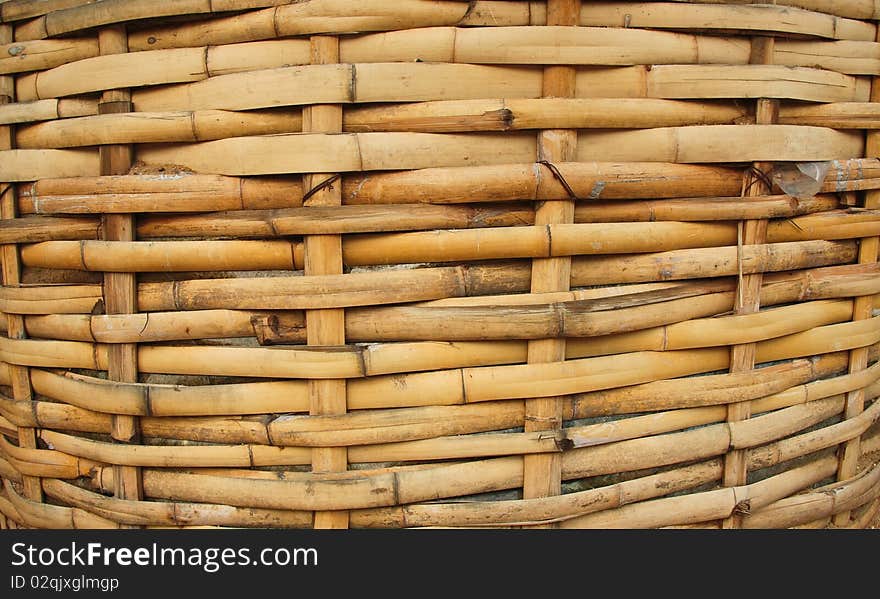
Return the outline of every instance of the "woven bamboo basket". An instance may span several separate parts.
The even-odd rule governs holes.
[[[394,0],[10,0],[0,3],[0,187],[3,286],[0,290],[0,528],[262,527],[371,528],[422,527],[701,528],[866,527],[880,507],[880,315],[880,81],[879,4],[874,0],[781,0],[777,3]]]

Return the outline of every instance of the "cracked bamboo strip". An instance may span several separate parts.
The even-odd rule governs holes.
[[[840,457],[837,476],[838,481],[849,479],[856,475],[860,454],[859,437],[851,440],[844,446]],[[860,241],[858,263],[877,263],[880,244],[880,236],[867,236]],[[848,394],[845,417],[852,418],[864,410],[866,397],[863,389],[855,389]],[[870,318],[873,313],[873,299],[868,296],[861,296],[854,299],[852,319],[856,321]],[[849,372],[856,372],[868,368],[868,353],[863,347],[850,351]],[[880,152],[880,135],[868,132],[866,136],[866,156]],[[880,206],[880,194],[868,191],[864,197],[864,208],[871,209]],[[848,524],[851,516],[849,510],[834,514],[834,525],[841,526]],[[871,101],[880,101],[880,82],[875,77],[872,81]],[[880,32],[878,32],[877,40],[880,40]]]
[[[18,245],[4,244],[1,249],[3,289],[21,286],[21,263]],[[31,400],[33,392],[29,379],[28,367],[10,366],[9,371],[13,397],[18,400]],[[3,182],[0,187],[0,214],[3,220],[15,219],[17,215],[16,206],[15,187]],[[7,337],[13,339],[21,339],[26,337],[23,318],[19,315],[10,314],[5,317],[7,328]],[[28,476],[22,476],[23,492],[27,497],[36,501],[43,501],[43,496],[39,478]],[[21,448],[37,448],[34,428],[22,427],[14,433]],[[4,105],[14,100],[14,87],[10,77],[0,77],[0,105]],[[0,130],[0,148],[7,150],[15,147],[15,134],[12,126],[2,126]],[[7,25],[0,25],[0,42],[12,41],[13,28]]]

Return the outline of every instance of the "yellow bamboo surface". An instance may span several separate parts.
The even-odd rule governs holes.
[[[721,1],[333,0],[10,0],[0,3],[0,175],[4,283],[0,293],[0,524],[27,528],[308,527],[687,528],[863,528],[880,508],[880,267],[878,263],[880,159],[871,154],[880,118],[873,81],[880,73],[877,3],[872,0],[787,0],[766,4]],[[766,223],[766,235],[743,235],[743,222]],[[742,348],[754,348],[754,368],[742,369]],[[737,477],[728,474],[730,455],[737,455]],[[772,39],[760,56],[753,40]]]

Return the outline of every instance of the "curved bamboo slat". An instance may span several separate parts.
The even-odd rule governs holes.
[[[0,235],[3,278],[0,302],[0,524],[24,528],[348,527],[643,528],[866,527],[880,507],[880,268],[878,264],[880,160],[872,154],[880,119],[872,77],[880,75],[877,3],[872,0],[785,0],[771,5],[697,1],[461,0],[188,0],[160,3],[137,0],[11,0],[0,3]]]

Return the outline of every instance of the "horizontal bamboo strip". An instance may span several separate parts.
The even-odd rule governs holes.
[[[352,525],[363,527],[451,526],[519,525],[529,523],[549,523],[584,514],[696,487],[720,478],[722,465],[718,459],[700,463],[599,488],[545,498],[486,502],[437,502],[359,511],[352,514]]]
[[[36,3],[31,0],[9,0],[0,6],[0,21],[5,22],[9,22],[27,19],[33,17],[38,17],[53,11],[66,9],[88,3],[89,0],[46,0]]]
[[[664,380],[638,385],[576,395],[572,401],[572,418],[592,417],[730,403],[753,400],[755,412],[761,411],[763,406],[772,409],[825,398],[875,383],[880,373],[874,366],[857,377],[846,375],[820,380],[822,376],[840,374],[842,367],[827,357],[828,366],[824,367],[798,360],[785,365],[769,366],[745,373],[710,375],[700,377]]]
[[[438,231],[350,237],[343,242],[343,259],[350,265],[409,263],[569,255],[635,253],[731,244],[736,240],[735,229],[729,224],[670,223],[617,223],[558,225],[531,227],[480,228],[473,231]],[[170,242],[114,242],[82,241],[78,250],[73,242],[45,243],[24,248],[22,257],[26,265],[53,268],[112,271],[122,268],[129,270],[231,270],[300,268],[299,247],[279,241]],[[827,211],[820,214],[770,223],[766,239],[771,243],[800,240],[845,239],[871,236],[880,232],[876,211]],[[308,231],[289,226],[291,219],[282,219],[285,214],[310,214],[307,208],[297,212],[284,212],[261,227],[272,236],[304,234]],[[67,230],[60,219],[58,238],[91,239],[98,234],[94,221],[69,222],[84,228]],[[14,242],[39,241],[29,235],[28,220],[5,228]],[[416,205],[409,211],[430,214],[430,209]],[[367,210],[352,207],[344,209],[354,214],[365,214]],[[51,220],[43,233],[52,238]],[[447,221],[440,221],[439,227],[456,228]],[[451,214],[452,210],[435,209],[432,213]],[[325,225],[320,232],[335,231]]]
[[[757,272],[773,272],[846,263],[855,259],[856,249],[852,242],[806,241],[744,246],[739,263],[736,248],[703,248],[627,256],[592,256],[572,261],[572,281],[579,285],[590,285],[729,276],[742,272],[746,274]]]
[[[59,148],[121,143],[174,142],[189,142],[221,139],[229,137],[297,132],[301,130],[301,116],[297,113],[273,111],[235,112],[211,110],[207,111],[163,113],[133,113],[111,114],[56,120],[17,129],[16,140],[19,148]]]
[[[752,31],[810,35],[834,39],[855,39],[865,41],[874,41],[875,31],[867,22],[845,19],[838,19],[830,15],[798,8],[768,5],[737,6],[725,4],[711,4],[687,5],[671,2],[604,2],[584,6],[581,11],[580,24],[588,26],[604,26],[661,29],[722,30]]]
[[[187,216],[144,216],[138,222],[138,238],[143,239],[162,237],[234,237],[238,239],[253,237],[261,238],[296,235],[358,233],[365,232],[471,228],[520,225],[533,218],[532,211],[523,205],[453,206],[412,204],[393,206],[350,206],[293,208],[262,211],[235,211]]]
[[[557,98],[445,101],[359,107],[345,111],[342,130],[354,132],[390,131],[450,132],[561,128],[632,128],[704,124],[728,124],[746,115],[741,108],[731,105],[642,98],[591,98],[579,99]]]
[[[366,133],[350,134],[293,134],[258,137],[243,137],[183,145],[142,146],[138,149],[137,158],[147,164],[177,163],[202,173],[244,175],[401,169],[414,169],[430,167],[499,164],[522,162],[534,155],[535,140],[530,136],[507,137],[499,149],[497,136],[490,134]]]
[[[24,214],[63,213],[73,214],[151,212],[200,212],[220,210],[254,209],[298,205],[302,195],[300,182],[269,178],[236,178],[186,173],[172,173],[165,175],[135,175],[92,177],[80,177],[69,179],[43,179],[24,190],[19,200],[20,209]]]
[[[95,176],[99,174],[99,157],[96,151],[89,149],[66,150],[54,149],[29,149],[25,150],[6,150],[0,151],[0,171],[6,181],[32,181],[54,176],[69,177],[84,177]]]
[[[146,146],[139,150],[138,158],[148,164],[163,164],[173,161],[203,173],[238,175],[397,169],[413,169],[429,167],[500,164],[521,161],[534,152],[534,139],[509,135],[501,151],[497,147],[497,138],[490,134],[358,133],[340,135],[304,134],[234,138],[188,145]],[[589,161],[601,158],[625,161],[717,162],[748,161],[767,159],[815,161],[855,157],[862,152],[862,138],[829,129],[783,125],[757,125],[750,127],[714,125],[608,133],[581,133],[585,149],[579,150],[579,160]],[[15,180],[23,180],[21,175],[12,170]]]
[[[98,494],[60,480],[47,479],[42,482],[45,492],[53,498],[121,524],[148,526],[207,525],[220,526],[305,528],[311,525],[311,512],[280,510],[263,510],[211,504],[200,504],[176,502],[138,501],[119,499]]]
[[[99,52],[97,38],[71,38],[54,40],[20,41],[0,46],[0,74],[19,73],[49,69],[80,60],[97,56]]]
[[[880,11],[873,0],[849,0],[842,2],[835,0],[779,0],[779,5],[796,7],[843,17],[859,19],[875,19],[880,15]],[[724,4],[727,0],[674,0],[694,4],[701,4],[705,3],[718,4]]]
[[[283,201],[297,203],[302,194],[300,182],[260,178],[237,178],[200,175],[179,172],[162,176],[138,175],[93,178],[45,179],[20,190],[19,207],[22,213],[82,212],[150,212],[223,210],[290,206]],[[343,197],[346,204],[401,204],[413,202],[455,203],[487,201],[563,199],[569,197],[563,186],[543,167],[532,164],[479,167],[437,168],[412,171],[346,176],[343,180]],[[740,193],[741,175],[739,170],[719,166],[683,165],[668,163],[562,163],[555,165],[578,196],[593,199],[610,199],[732,196]],[[837,192],[864,187],[872,177],[880,178],[880,163],[875,159],[853,159],[832,162],[822,191]]]
[[[41,217],[39,218],[25,218],[4,220],[0,225],[0,242],[7,243],[35,242],[48,240],[77,239],[98,239],[100,235],[100,223],[97,219],[68,217],[68,218]]]
[[[0,124],[10,124],[78,117],[89,116],[97,114],[97,101],[85,98],[69,98],[60,100],[54,99],[22,103],[12,103],[0,105]]]
[[[805,124],[843,129],[875,129],[880,128],[880,109],[876,104],[868,102],[835,102],[827,104],[782,106],[780,110],[780,123],[785,124],[801,125]]]
[[[143,283],[139,290],[139,311],[202,309],[209,308],[304,309],[394,303],[465,295],[463,270],[457,267],[448,267],[334,275],[317,275],[305,277],[281,277],[258,279],[214,279],[180,281],[172,284],[160,283]]]
[[[832,472],[834,466],[830,457],[808,465],[802,466],[752,484],[671,498],[660,499],[567,520],[560,525],[564,528],[651,528],[675,524],[687,524],[728,517],[738,510],[759,508],[817,482]]]
[[[391,6],[384,2],[374,0],[358,3],[356,8],[341,0],[313,0],[301,6],[281,6],[275,9],[252,12],[239,16],[150,28],[129,34],[130,51],[201,45],[208,39],[210,44],[224,44],[283,36],[321,33],[325,31],[348,32],[374,31],[460,24],[489,26],[546,25],[546,8],[542,2],[476,2],[474,8],[465,11],[460,3],[446,2],[437,7],[426,7],[424,3],[411,1],[398,2]],[[874,40],[866,32],[865,24],[840,20],[838,26],[828,14],[766,6],[740,7],[718,6],[702,6],[700,10],[675,10],[675,5],[663,4],[664,10],[659,14],[650,10],[656,4],[611,3],[606,7],[586,6],[581,10],[580,24],[586,26],[625,26],[659,28],[721,29],[775,31],[829,37],[846,36],[852,39]],[[636,23],[624,23],[623,10],[637,19]],[[867,16],[857,10],[858,18],[871,18],[872,13]]]
[[[876,75],[880,70],[880,58],[876,57],[877,42],[848,41],[818,42],[787,40],[778,40],[775,46],[774,63],[786,66],[810,66],[852,75]]]
[[[143,112],[220,109],[235,110],[301,105],[309,101],[302,87],[323,82],[321,101],[346,103],[368,102],[457,101],[483,100],[488,97],[520,98],[511,104],[511,109],[528,115],[534,102],[528,100],[540,95],[534,71],[495,66],[433,63],[361,63],[356,65],[288,67],[215,76],[200,82],[136,90],[133,96],[136,110]],[[837,102],[868,101],[866,89],[857,78],[829,71],[806,68],[757,65],[740,66],[660,65],[648,71],[643,67],[621,67],[610,76],[602,71],[581,70],[578,75],[575,98],[622,98],[697,99],[754,97],[765,96],[812,101]],[[603,121],[595,117],[579,117],[595,124]],[[444,84],[457,83],[455,96]],[[703,108],[707,116],[718,112]],[[543,118],[558,118],[551,113]]]
[[[751,126],[708,125],[700,126],[648,129],[633,131],[593,132],[581,132],[579,136],[578,160],[661,161],[688,163],[766,161],[813,161],[852,158],[862,154],[862,135],[816,127],[781,125],[755,125]]]
[[[683,99],[688,98],[774,98],[820,102],[844,102],[863,98],[864,91],[855,77],[828,70],[819,70],[809,63],[804,66],[755,65],[658,65],[641,74],[638,67],[630,72],[621,72],[618,76],[634,78],[641,75],[640,95],[651,98]],[[584,71],[580,85],[585,85],[592,74]],[[616,85],[608,88],[616,90]]]
[[[582,203],[575,207],[575,222],[581,223],[592,222],[687,221],[714,221],[789,217],[832,210],[838,207],[839,199],[827,193],[809,198],[799,199],[788,196],[761,196],[746,198],[695,198],[656,200],[613,201]]]
[[[862,471],[852,479],[841,482],[829,489],[823,489],[782,499],[744,518],[743,525],[747,528],[782,528],[804,523],[814,519],[835,514],[846,510],[848,501],[852,495],[868,492],[871,496],[876,497],[880,475],[880,467],[875,466]]]
[[[101,286],[75,285],[35,287],[6,288],[0,289],[0,311],[11,313],[28,314],[40,314],[91,313],[99,302],[104,301]]]
[[[23,524],[33,528],[60,529],[113,529],[118,528],[115,522],[95,515],[88,511],[75,508],[70,508],[32,501],[19,495],[9,481],[4,481],[6,497],[21,518]]]

